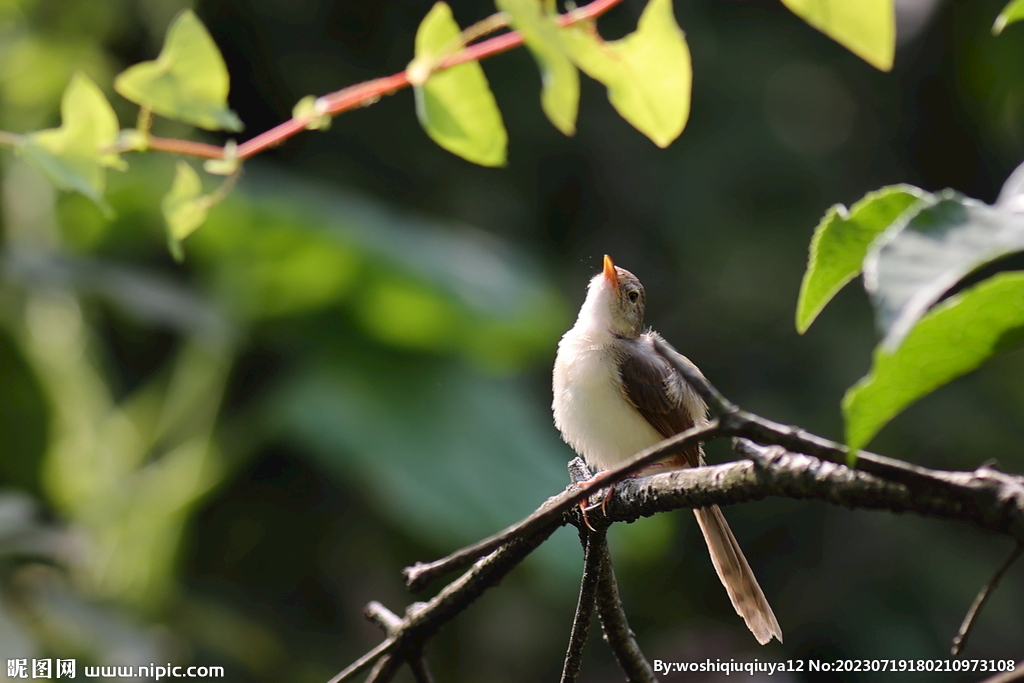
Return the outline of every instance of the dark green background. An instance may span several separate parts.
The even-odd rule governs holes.
[[[509,164],[503,169],[478,168],[434,146],[417,124],[409,90],[337,118],[329,131],[303,134],[250,162],[238,189],[185,244],[185,264],[176,266],[167,253],[158,206],[174,171],[170,158],[128,157],[132,171],[109,182],[117,218],[108,224],[83,197],[58,196],[56,253],[155,274],[203,299],[231,329],[231,372],[215,432],[226,468],[215,486],[189,514],[175,564],[177,587],[146,606],[111,595],[101,602],[73,580],[71,594],[116,624],[104,645],[85,646],[52,628],[42,604],[33,552],[7,551],[2,562],[5,612],[40,653],[125,664],[114,644],[144,633],[155,650],[173,662],[223,665],[231,680],[322,682],[380,640],[360,611],[373,598],[399,613],[412,600],[399,579],[402,566],[436,557],[514,521],[565,485],[564,463],[572,456],[549,421],[549,374],[554,352],[605,252],[643,280],[648,292],[648,321],[697,364],[723,392],[749,410],[841,440],[840,397],[867,370],[875,335],[866,296],[854,284],[830,305],[804,338],[793,330],[795,304],[811,231],[828,206],[895,182],[954,189],[989,202],[1024,152],[1024,27],[1012,26],[998,39],[988,33],[1001,2],[904,2],[894,72],[880,73],[800,21],[775,0],[680,0],[675,9],[693,54],[693,106],[687,129],[668,150],[660,150],[615,115],[599,85],[584,78],[577,136],[565,139],[542,116],[536,65],[523,49],[483,63],[510,133]],[[690,514],[681,512],[613,530],[613,547],[626,608],[647,656],[665,661],[942,658],[975,592],[1010,551],[1010,541],[958,524],[788,500],[770,500],[725,510],[784,629],[786,644],[759,648],[727,603]],[[285,119],[298,99],[398,71],[411,59],[414,30],[431,3],[291,0],[208,0],[195,6],[223,52],[232,76],[231,104],[252,136]],[[73,69],[83,68],[106,90],[127,127],[135,110],[109,88],[113,73],[157,53],[176,0],[70,3],[60,0],[0,1],[0,40],[23,51],[0,52],[0,128],[18,133],[57,124],[59,93]],[[555,681],[570,628],[581,555],[573,533],[565,531],[435,639],[429,657],[438,681]],[[932,467],[970,469],[992,459],[1009,472],[1024,469],[1024,355],[1016,350],[910,408],[870,445],[879,452]],[[30,292],[70,285],[52,273],[26,278],[12,256],[0,286],[0,484],[38,499],[41,524],[71,525],[41,478],[52,414],[19,331]],[[155,324],[130,286],[118,296],[73,277],[93,336],[93,358],[119,398],[163,375],[198,315],[185,304]],[[979,621],[967,657],[1024,659],[1024,568],[1012,568]],[[593,636],[582,680],[622,680],[606,648]],[[599,22],[608,39],[630,32],[644,3],[628,0]],[[979,680],[975,675],[846,675],[841,680]],[[486,2],[453,2],[455,17],[466,26],[494,11]],[[185,136],[187,130],[159,121],[155,133]],[[19,163],[4,152],[4,187]],[[722,446],[710,446],[711,460],[732,457]],[[665,680],[721,680],[676,674]]]

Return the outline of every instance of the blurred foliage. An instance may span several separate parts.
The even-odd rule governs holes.
[[[83,196],[57,195],[35,171],[5,152],[0,173],[4,246],[0,301],[0,496],[0,647],[12,657],[65,656],[113,664],[158,661],[226,665],[231,680],[324,681],[380,639],[360,610],[372,598],[398,610],[413,599],[400,584],[402,565],[435,557],[517,518],[563,486],[569,449],[560,444],[547,412],[550,361],[600,255],[607,252],[640,276],[649,290],[649,321],[743,406],[833,437],[842,435],[839,397],[868,367],[875,334],[868,304],[851,291],[840,293],[804,338],[791,323],[809,236],[824,208],[898,181],[990,200],[1024,153],[1024,35],[1014,24],[994,39],[988,30],[1005,3],[897,3],[899,48],[893,74],[880,74],[770,0],[733,3],[704,0],[675,8],[694,64],[695,84],[687,131],[662,151],[615,114],[601,85],[583,80],[576,138],[563,138],[537,108],[538,76],[525,49],[483,65],[512,140],[506,169],[484,170],[440,150],[415,123],[411,92],[342,116],[328,132],[307,132],[248,167],[235,192],[211,210],[179,265],[168,256],[159,200],[175,174],[174,159],[126,154],[134,173],[108,176],[111,222]],[[770,500],[725,510],[786,631],[786,644],[757,651],[718,584],[689,514],[666,515],[616,529],[616,559],[632,624],[652,658],[941,658],[967,605],[1007,550],[1005,541],[953,525],[787,500]],[[400,70],[412,60],[416,30],[430,3],[205,0],[194,7],[221,50],[233,81],[228,103],[255,135],[288,116],[298,98]],[[77,69],[98,83],[122,122],[134,121],[137,109],[106,88],[115,72],[158,54],[178,0],[0,0],[0,129],[24,131],[61,125],[59,99]],[[430,655],[440,680],[548,680],[557,675],[572,613],[580,553],[572,534],[562,532],[539,556],[442,633]],[[996,455],[1006,470],[1024,469],[1024,353],[1005,354],[912,406],[878,434],[876,450],[937,467],[972,468]],[[1007,575],[978,626],[969,657],[1021,659],[1023,581],[1018,567]],[[645,2],[626,2],[599,23],[609,40],[635,30]],[[615,664],[594,636],[583,677],[614,680]],[[491,14],[492,4],[465,0],[450,5],[462,27]],[[154,134],[188,135],[180,124],[157,119]],[[715,443],[710,458],[732,457]]]

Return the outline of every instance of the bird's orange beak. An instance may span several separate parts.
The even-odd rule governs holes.
[[[603,262],[603,274],[618,294],[619,288],[618,278],[614,263],[609,255],[605,255]]]

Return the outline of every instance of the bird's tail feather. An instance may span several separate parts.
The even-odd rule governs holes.
[[[773,636],[782,642],[781,628],[729,526],[718,506],[693,509],[709,549],[713,564],[737,613],[742,617],[759,643],[766,644]]]

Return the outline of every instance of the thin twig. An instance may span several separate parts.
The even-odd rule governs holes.
[[[403,660],[393,654],[388,654],[378,660],[364,683],[388,683],[397,673]]]
[[[1017,544],[1008,557],[992,577],[981,589],[976,596],[952,642],[951,653],[953,657],[959,656],[964,647],[978,615],[988,598],[995,589],[1003,576],[1024,551],[1024,545]]]
[[[407,620],[400,618],[377,601],[371,601],[364,609],[364,616],[373,623],[383,630],[386,636],[391,637],[400,636],[403,629],[407,627]],[[416,683],[432,683],[432,678],[427,667],[425,659],[425,643],[415,643],[403,657],[404,661],[410,668]],[[381,659],[378,663],[380,667],[384,666]],[[397,658],[397,654],[388,657]],[[374,674],[370,676],[371,680]]]
[[[595,534],[591,540],[592,551],[595,555],[594,563],[599,566],[600,574],[596,598],[596,605],[606,640],[611,648],[616,659],[630,682],[641,683],[652,683],[657,680],[650,664],[644,656],[628,623],[618,590],[606,537],[602,534]]]
[[[343,683],[350,680],[375,663],[380,658],[391,652],[396,647],[396,640],[393,638],[389,638],[378,645],[351,664],[327,682],[330,683]]]
[[[433,678],[427,666],[424,653],[420,652],[417,656],[409,658],[407,662],[409,664],[415,683],[433,683]]]
[[[329,683],[343,683],[350,680],[383,656],[397,656],[399,651],[418,655],[427,639],[467,608],[488,589],[496,585],[554,532],[560,526],[560,522],[555,522],[512,539],[500,548],[478,561],[467,571],[440,591],[435,597],[428,601],[411,605],[394,634],[329,681]]]
[[[379,601],[371,601],[364,609],[364,616],[370,621],[382,629],[386,636],[393,636],[401,627],[403,620],[385,607]]]
[[[581,526],[579,530],[584,550],[584,566],[579,595],[560,681],[564,683],[575,683],[579,675],[593,611],[595,605],[597,586],[602,574],[602,568],[599,562],[601,554],[594,552],[595,537],[604,535],[604,531],[593,532]]]
[[[325,103],[325,113],[333,116],[355,108],[376,102],[383,96],[390,95],[411,85],[406,71],[387,77],[379,78],[326,95],[321,98]],[[441,61],[432,71],[440,71],[467,62],[482,59],[505,52],[523,44],[523,38],[516,30],[471,46]],[[239,158],[244,159],[277,145],[305,128],[305,121],[292,119],[251,139],[239,147]],[[623,0],[596,0],[579,10],[559,17],[560,25],[566,26],[599,16]]]
[[[406,568],[403,572],[407,584],[411,590],[418,590],[438,576],[463,568],[476,559],[515,538],[561,519],[563,513],[598,490],[622,480],[650,463],[683,450],[687,447],[720,435],[717,421],[713,420],[705,425],[692,428],[641,451],[625,464],[605,472],[601,479],[567,491],[550,498],[528,517],[500,532],[433,562],[417,564]]]

